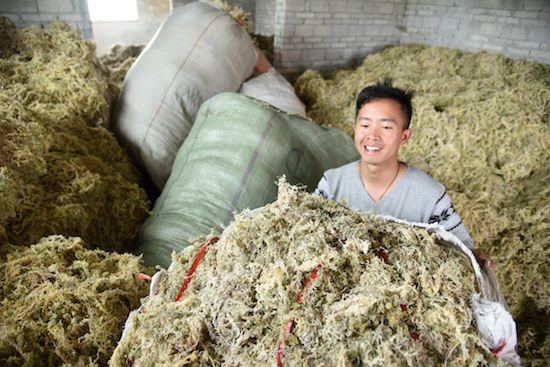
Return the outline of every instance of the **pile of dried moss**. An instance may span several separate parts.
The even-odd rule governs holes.
[[[320,124],[340,128],[352,136],[355,111],[355,100],[360,90],[385,78],[392,78],[396,86],[403,88],[410,87],[417,92],[413,104],[412,138],[402,150],[400,158],[427,172],[446,186],[455,206],[471,234],[476,246],[484,249],[499,263],[496,273],[518,325],[520,353],[525,361],[534,365],[543,365],[550,352],[550,226],[550,123],[550,65],[522,60],[513,61],[499,54],[477,53],[464,53],[456,49],[411,44],[388,48],[381,52],[367,57],[362,65],[356,69],[339,70],[324,77],[311,70],[304,73],[296,83],[297,94],[308,103],[308,116]]]
[[[476,292],[475,278],[471,264],[464,254],[425,229],[369,217],[285,183],[280,183],[278,200],[255,212],[239,215],[216,242],[208,245],[182,297],[177,300],[181,288],[206,237],[176,256],[162,283],[158,294],[148,300],[136,316],[126,338],[118,344],[109,366],[140,365],[247,366],[270,365],[294,366],[301,365],[330,366],[383,366],[422,365],[477,366],[491,362],[501,364],[480,340],[469,305],[469,296]]]
[[[122,87],[123,81],[126,74],[145,46],[143,45],[132,45],[124,46],[117,44],[111,48],[108,54],[98,56],[98,60],[110,70],[110,81],[116,85],[119,91]]]
[[[137,256],[112,254],[99,250],[86,250],[81,239],[51,236],[30,247],[2,246],[0,257],[0,290],[1,294],[0,321],[0,363],[4,366],[59,366],[63,365],[98,366],[106,365],[121,335],[123,325],[130,310],[139,306],[140,298],[148,294],[148,285],[146,281],[137,278],[137,273],[144,270]]]
[[[111,251],[121,251],[130,245],[140,225],[146,217],[149,204],[144,190],[138,186],[137,172],[125,152],[108,129],[110,109],[118,90],[109,80],[109,71],[96,60],[94,43],[83,39],[77,30],[58,20],[43,30],[32,28],[18,30],[8,18],[0,17],[0,131],[0,244],[8,242],[28,246],[48,234],[58,234],[81,237],[88,245]]]

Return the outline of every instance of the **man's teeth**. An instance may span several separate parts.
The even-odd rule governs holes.
[[[366,150],[369,151],[377,151],[381,149],[377,147],[367,146],[366,145]]]

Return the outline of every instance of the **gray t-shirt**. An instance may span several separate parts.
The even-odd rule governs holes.
[[[385,214],[412,222],[431,223],[437,223],[455,235],[469,248],[474,248],[473,242],[460,217],[454,208],[444,185],[440,183],[427,174],[411,165],[407,165],[407,170],[401,179],[391,191],[387,193],[377,202],[373,200],[364,188],[357,168],[358,160],[338,168],[327,170],[319,182],[315,192],[336,201],[346,200],[348,207],[367,212],[374,210],[374,214]]]

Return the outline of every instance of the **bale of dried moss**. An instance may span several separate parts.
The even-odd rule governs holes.
[[[0,243],[10,242],[19,245],[30,245],[49,233],[81,237],[88,245],[119,251],[130,246],[139,226],[146,217],[149,204],[145,192],[138,185],[138,173],[108,128],[111,105],[118,91],[109,80],[109,71],[99,63],[94,53],[95,45],[81,37],[78,31],[59,21],[53,23],[45,29],[30,28],[19,30],[11,26],[8,18],[2,18],[0,30],[11,39],[8,47],[2,43],[0,69]]]
[[[206,237],[177,255],[161,283],[159,294],[148,299],[139,313],[132,318],[133,325],[112,355],[110,366],[136,365],[244,366],[277,365],[279,359],[282,366],[389,366],[418,365],[478,366],[489,362],[501,365],[480,339],[469,304],[469,298],[476,290],[476,282],[471,263],[464,254],[425,229],[365,215],[286,183],[280,183],[278,199],[264,208],[237,216],[234,222],[224,230],[218,241],[208,245],[182,297],[176,301],[179,292]]]
[[[0,363],[4,366],[60,366],[64,365],[97,366],[106,365],[122,332],[122,328],[129,311],[137,307],[148,291],[146,282],[137,278],[138,272],[144,271],[139,258],[130,254],[119,255],[97,250],[86,250],[81,238],[66,238],[62,236],[51,236],[30,247],[2,246],[0,266],[0,288],[2,303],[0,309]]]
[[[470,232],[476,246],[484,249],[499,263],[496,274],[518,324],[520,352],[528,363],[543,365],[550,350],[550,204],[550,151],[550,65],[522,60],[511,60],[499,54],[477,53],[464,53],[456,49],[415,44],[390,47],[367,57],[358,69],[338,70],[325,77],[311,70],[306,71],[296,83],[297,94],[308,102],[308,116],[318,123],[340,128],[352,136],[355,112],[355,100],[360,90],[385,78],[392,78],[396,86],[403,88],[410,87],[417,92],[413,102],[412,138],[402,149],[400,159],[409,162],[445,184],[456,208]]]

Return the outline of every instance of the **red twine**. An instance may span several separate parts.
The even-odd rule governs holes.
[[[196,269],[206,249],[209,244],[217,242],[220,237],[213,237],[205,243],[197,255],[189,271],[185,280],[175,301],[176,303],[180,299],[184,292],[187,288],[192,278],[192,276]],[[150,276],[142,273],[138,273],[138,278],[143,279],[150,280],[153,278]],[[152,345],[146,355],[149,356],[151,351],[154,349]],[[134,360],[131,360],[129,365],[134,366]],[[138,338],[137,335],[133,341],[136,342]],[[147,313],[146,309],[143,313]]]
[[[181,298],[184,292],[187,288],[192,278],[192,276],[196,269],[206,249],[206,248],[209,244],[217,242],[219,239],[219,237],[213,237],[205,243],[197,255],[191,267],[183,284],[175,301],[176,303]]]
[[[407,324],[410,336],[419,343],[421,343],[421,341],[414,325],[408,322],[407,323]],[[378,253],[380,257],[384,260],[385,264],[390,265],[390,263],[387,255],[384,249],[380,248]],[[407,305],[403,304],[400,304],[402,311],[407,313],[408,315],[408,310]]]
[[[502,345],[493,351],[491,352],[496,356],[500,357],[504,354],[500,353],[504,348],[506,345],[506,339],[504,338]]]
[[[304,285],[296,301],[298,305],[301,304],[306,289],[317,276],[318,271],[322,266],[320,263],[317,268],[317,269],[313,270],[308,279]],[[284,347],[284,343],[286,343],[287,339],[285,338],[284,342],[279,345],[279,349],[280,351],[277,355],[277,367],[280,367],[282,364],[282,351]],[[292,327],[294,323],[294,320],[290,320],[287,324],[285,331],[286,334],[290,333]],[[294,308],[293,311],[297,311],[297,308]]]
[[[138,273],[137,277],[140,279],[151,280],[152,278],[152,277],[146,274],[140,273]]]

